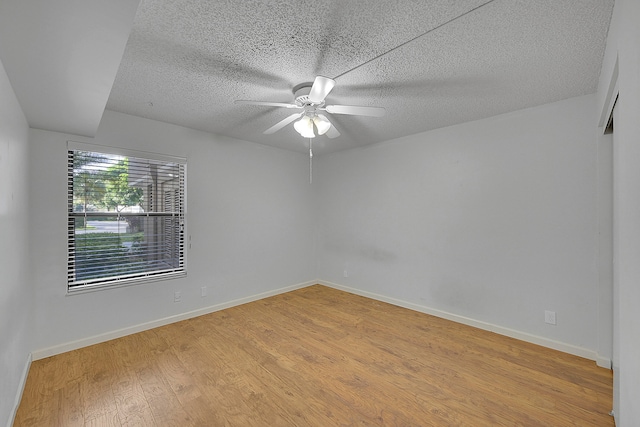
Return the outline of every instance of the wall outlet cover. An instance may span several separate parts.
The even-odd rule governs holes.
[[[554,311],[545,311],[545,323],[553,325],[556,325],[556,312]]]

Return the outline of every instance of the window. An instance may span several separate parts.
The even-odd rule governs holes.
[[[109,152],[107,148],[69,142],[68,154],[68,292],[129,284],[147,280],[182,276],[186,275],[184,242],[185,224],[185,180],[186,160],[146,153],[136,153],[120,150]]]

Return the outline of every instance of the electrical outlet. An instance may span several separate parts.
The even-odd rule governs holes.
[[[201,297],[205,297],[207,294],[207,288],[206,286],[202,286],[201,289]]]
[[[181,302],[181,292],[179,291],[175,291],[174,294],[174,302],[177,303]]]
[[[346,262],[344,265],[343,273],[343,277],[346,278],[348,277],[348,265]]]
[[[553,325],[556,325],[556,312],[554,311],[545,311],[545,323]]]

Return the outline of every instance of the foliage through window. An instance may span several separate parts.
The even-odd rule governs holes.
[[[116,285],[121,285],[152,278],[180,276],[186,274],[184,254],[185,202],[185,173],[186,165],[185,160],[160,156],[149,158],[120,155],[82,149],[72,149],[71,142],[68,153],[68,291]]]

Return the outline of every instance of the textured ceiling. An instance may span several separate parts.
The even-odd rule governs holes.
[[[382,118],[333,115],[328,116],[342,135],[334,140],[322,135],[314,139],[314,152],[321,154],[364,145],[590,93],[596,89],[614,0],[399,0],[393,1],[349,0],[216,0],[142,0],[107,105],[108,109],[283,148],[304,151],[308,143],[290,125],[270,136],[262,132],[292,113],[290,109],[234,104],[237,99],[282,102],[293,102],[292,88],[299,83],[312,81],[317,74],[336,79],[337,83],[326,103],[385,107],[386,115]]]

